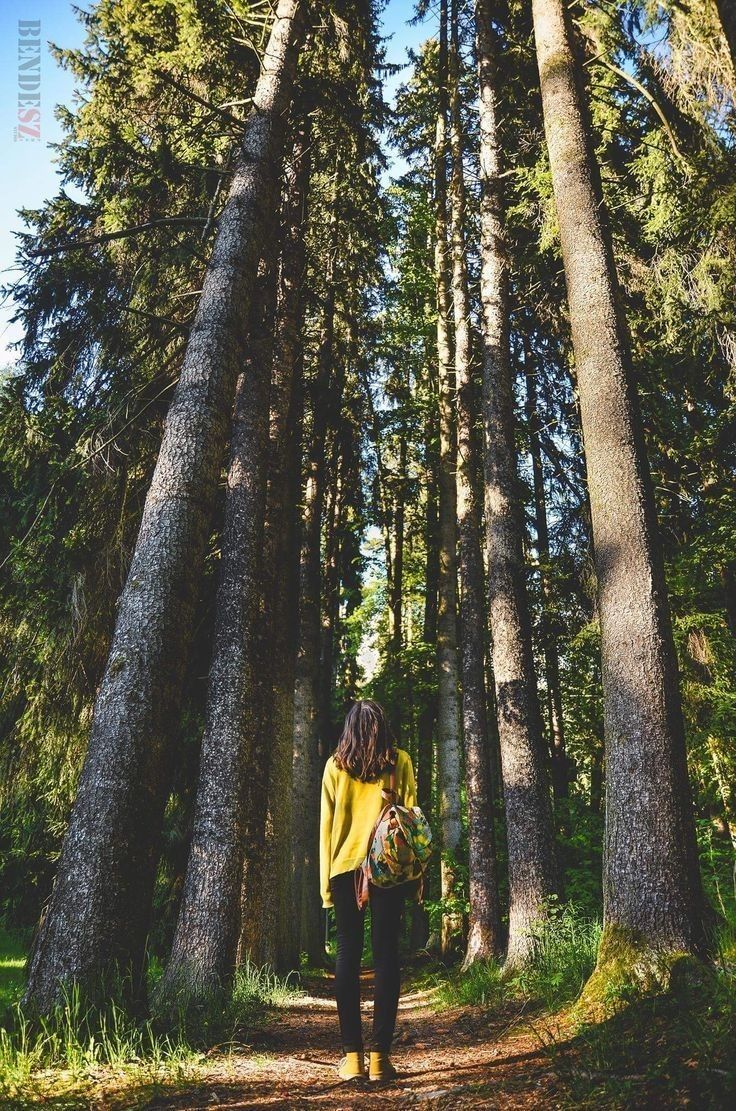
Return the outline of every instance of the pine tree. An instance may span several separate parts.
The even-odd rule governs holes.
[[[587,463],[601,625],[606,741],[606,844],[604,874],[605,931],[599,959],[601,967],[628,945],[630,961],[637,951],[693,952],[703,949],[703,911],[686,762],[677,670],[653,495],[633,379],[627,325],[621,306],[614,261],[581,88],[581,80],[564,8],[558,0],[533,0],[534,23],[547,141],[565,270]]]
[[[556,886],[553,830],[525,580],[522,513],[514,439],[513,393],[509,347],[508,262],[503,219],[501,150],[498,132],[498,100],[492,26],[493,6],[484,0],[476,5],[476,27],[480,90],[481,199],[481,293],[482,311],[484,460],[486,536],[493,668],[502,769],[508,850],[509,888],[509,937],[507,960],[511,965],[527,960],[532,952],[532,925],[546,914],[547,903]]]
[[[437,353],[439,365],[439,387],[438,391],[440,446],[439,461],[439,547],[437,650],[438,679],[437,752],[440,821],[442,833],[442,898],[450,901],[455,891],[455,864],[461,834],[459,789],[460,765],[459,665],[457,643],[457,497],[455,473],[457,462],[457,433],[453,403],[455,383],[450,325],[451,312],[446,179],[448,100],[447,64],[448,56],[448,12],[446,0],[440,4],[440,28],[437,81],[438,89],[434,158],[435,272],[437,299]],[[458,928],[457,915],[445,913],[442,926],[442,950],[447,951]]]
[[[466,255],[465,230],[466,209],[463,158],[463,127],[461,114],[459,13],[457,0],[452,0],[449,61],[450,141],[451,156],[450,213],[457,408],[457,504],[459,545],[463,736],[467,793],[469,858],[469,931],[464,965],[491,958],[500,951],[500,919],[492,796],[489,773],[485,673],[485,586],[480,534],[481,524],[478,491],[478,465],[475,434],[476,412],[470,329],[471,316]]]
[[[294,0],[280,0],[227,202],[224,208],[179,381],[171,405],[131,567],[120,603],[108,664],[97,699],[90,742],[50,904],[33,951],[25,1000],[40,1010],[48,1009],[67,980],[81,981],[94,990],[100,975],[114,963],[130,971],[135,991],[140,991],[143,959],[157,859],[158,840],[168,786],[172,728],[183,682],[187,648],[191,639],[194,601],[206,543],[208,494],[214,487],[224,445],[235,382],[243,355],[243,309],[247,306],[264,228],[263,198],[272,197],[283,144],[283,117],[288,104],[296,65],[300,10]],[[201,404],[204,389],[210,402]]]

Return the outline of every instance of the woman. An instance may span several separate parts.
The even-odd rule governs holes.
[[[370,700],[357,701],[349,711],[335,752],[328,760],[324,770],[321,801],[320,860],[322,906],[335,908],[337,943],[335,982],[343,1055],[337,1074],[345,1081],[365,1076],[360,1008],[359,979],[364,937],[364,910],[358,909],[354,883],[355,871],[364,860],[372,830],[386,802],[381,789],[390,790],[390,770],[394,765],[397,798],[407,806],[416,806],[416,783],[410,755],[396,746],[381,706]],[[368,1078],[372,1081],[386,1080],[398,1075],[389,1058],[395,1025],[400,987],[399,931],[407,884],[385,889],[370,885],[371,927],[375,986],[373,1020]]]

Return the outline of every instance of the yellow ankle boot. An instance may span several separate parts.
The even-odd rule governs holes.
[[[398,1075],[397,1071],[391,1062],[388,1052],[381,1052],[371,1051],[369,1065],[369,1081],[384,1081],[392,1079]]]
[[[341,1079],[346,1080],[350,1080],[365,1077],[365,1066],[362,1052],[348,1052],[342,1059],[338,1068],[338,1074]]]

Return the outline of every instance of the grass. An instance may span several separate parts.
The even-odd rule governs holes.
[[[90,1006],[77,988],[71,987],[51,1015],[33,1022],[24,1014],[19,1002],[23,986],[25,955],[22,940],[6,932],[0,935],[0,960],[3,1012],[0,1028],[0,1105],[21,1108],[52,1100],[58,1107],[89,1107],[88,1096],[104,1097],[108,1106],[135,1107],[136,1093],[145,1101],[160,1091],[195,1081],[203,1070],[206,1050],[227,1054],[253,1029],[262,1024],[268,1011],[287,1005],[300,994],[290,979],[281,979],[269,968],[246,963],[238,971],[224,1008],[219,1001],[212,1009],[216,1015],[216,1038],[208,1038],[215,1026],[200,1025],[194,1032],[183,1026],[165,1032],[149,1021],[135,1020],[115,997],[102,1008]]]
[[[548,921],[539,924],[534,933],[534,958],[530,964],[510,974],[497,962],[477,962],[465,971],[454,972],[439,981],[438,1000],[447,1005],[467,1004],[487,1007],[506,1001],[532,1002],[550,1011],[576,999],[594,968],[601,927],[597,920],[583,916],[572,905],[556,909]]]
[[[92,1083],[96,1086],[114,1080],[114,1086],[134,1084],[178,1083],[193,1076],[203,1056],[179,1037],[156,1033],[150,1022],[135,1022],[122,1006],[113,1000],[102,1010],[89,1006],[77,988],[71,988],[49,1016],[35,1022],[28,1020],[17,1001],[10,1009],[10,1021],[0,1029],[0,1098],[20,1107],[55,1095],[72,1101]]]
[[[27,940],[24,934],[14,931],[9,931],[0,926],[0,1016],[19,999],[23,989],[24,981],[24,970],[27,948]]]

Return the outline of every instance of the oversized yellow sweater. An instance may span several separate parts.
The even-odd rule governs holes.
[[[385,804],[380,789],[390,786],[390,769],[384,770],[381,777],[373,782],[362,782],[334,764],[334,759],[331,755],[325,766],[322,782],[320,826],[320,885],[323,907],[333,906],[330,888],[330,878],[358,867],[365,858],[372,829]],[[397,749],[396,788],[400,800],[407,806],[416,806],[416,784],[411,758],[405,750]]]

